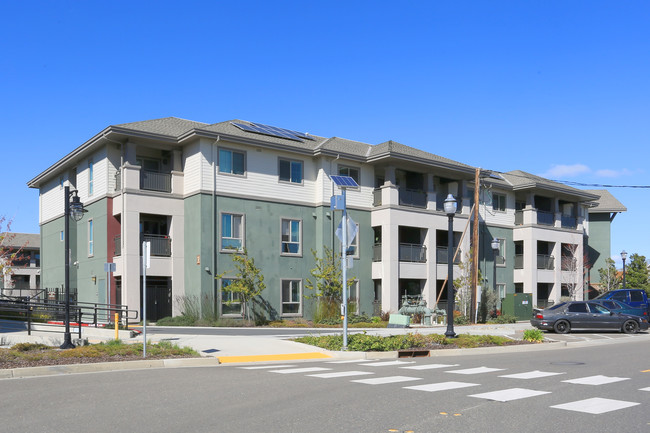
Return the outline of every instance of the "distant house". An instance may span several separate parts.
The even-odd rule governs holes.
[[[485,289],[496,287],[499,299],[513,293],[530,293],[535,306],[543,306],[569,296],[581,299],[587,291],[584,269],[585,250],[609,257],[609,220],[594,206],[605,194],[581,190],[519,170],[488,175],[475,186],[475,167],[392,141],[374,145],[335,137],[324,137],[238,120],[209,124],[174,117],[108,126],[31,180],[28,187],[39,189],[43,287],[62,287],[64,276],[63,219],[64,185],[76,190],[87,211],[80,222],[70,221],[70,282],[80,301],[124,303],[131,309],[142,309],[141,243],[151,241],[151,264],[146,276],[148,319],[180,314],[179,300],[193,298],[222,317],[242,317],[242,307],[228,287],[232,279],[232,255],[247,250],[264,275],[266,287],[258,303],[269,318],[314,317],[315,303],[305,285],[315,264],[312,251],[322,258],[326,248],[341,253],[335,232],[341,220],[340,212],[330,209],[330,196],[341,193],[330,180],[331,175],[351,176],[360,187],[346,191],[349,214],[359,227],[350,247],[351,258],[348,276],[355,281],[350,293],[358,313],[397,312],[405,295],[422,295],[430,306],[445,306],[448,248],[460,247],[452,277],[457,279],[470,250],[471,214],[476,188],[480,191],[479,261]],[[453,245],[448,245],[448,218],[442,207],[449,193],[459,203],[453,223]],[[105,263],[115,263],[109,294]],[[490,247],[493,239],[500,243],[497,256]],[[623,210],[600,208],[608,214]],[[590,217],[598,219],[598,224],[589,224]]]
[[[15,252],[17,253],[14,260],[3,262],[4,274],[0,280],[2,294],[7,295],[12,295],[27,296],[36,293],[40,287],[40,234],[14,233],[2,233],[0,237],[3,240],[0,246],[10,253]]]

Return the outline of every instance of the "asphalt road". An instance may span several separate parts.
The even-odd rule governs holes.
[[[645,339],[627,339],[614,343],[543,351],[476,355],[441,356],[373,362],[361,361],[334,363],[326,361],[127,371],[0,380],[2,422],[0,430],[10,432],[64,432],[81,429],[96,432],[307,432],[462,432],[485,431],[523,432],[594,431],[647,431],[650,427],[650,348]]]

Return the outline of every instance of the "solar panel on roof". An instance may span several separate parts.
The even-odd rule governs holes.
[[[330,177],[333,182],[338,186],[341,187],[345,187],[356,188],[359,186],[356,182],[352,177],[348,176],[331,175]]]
[[[312,137],[304,133],[277,127],[256,123],[247,124],[230,122],[235,126],[242,130],[255,133],[298,141],[302,142],[305,139],[314,140]]]

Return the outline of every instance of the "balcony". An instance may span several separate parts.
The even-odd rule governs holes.
[[[426,246],[415,244],[399,243],[399,261],[403,262],[422,263],[426,263]]]
[[[516,254],[514,257],[514,269],[523,269],[524,267],[524,258],[523,254]]]
[[[448,248],[446,247],[437,247],[436,250],[436,260],[437,264],[448,264]],[[461,261],[460,256],[461,258],[461,253],[460,253],[455,257],[454,262],[455,266],[456,265],[460,264]]]
[[[554,213],[546,211],[542,211],[538,210],[537,213],[537,223],[541,225],[549,225],[553,226],[555,222],[555,217]]]
[[[373,245],[373,252],[372,261],[375,262],[380,262],[382,259],[382,243],[378,243]]]
[[[553,270],[554,268],[554,258],[552,255],[538,254],[537,257],[537,269],[540,270]]]
[[[162,173],[153,171],[145,170],[140,170],[140,189],[145,190],[164,192],[171,192],[172,177],[171,173]]]
[[[515,213],[515,220],[514,224],[517,225],[523,225],[524,218],[523,211],[521,210],[516,210]]]
[[[381,206],[382,204],[382,190],[378,188],[378,189],[373,190],[373,206],[376,207]]]
[[[151,250],[150,252],[152,256],[167,257],[171,257],[171,238],[165,235],[157,235],[147,234],[140,236],[140,254],[142,253],[141,248],[141,244],[144,240],[150,242]],[[121,256],[121,235],[117,235],[114,239],[115,243],[114,254],[116,256]]]
[[[399,204],[405,206],[417,207],[422,208],[427,208],[427,195],[426,191],[403,188],[399,188]]]
[[[561,226],[564,228],[571,228],[573,229],[577,228],[577,218],[572,216],[561,215]]]

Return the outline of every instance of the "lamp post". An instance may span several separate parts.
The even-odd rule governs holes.
[[[452,194],[448,194],[448,195],[444,202],[444,210],[448,217],[448,272],[447,295],[447,329],[444,335],[448,338],[452,338],[456,337],[453,324],[454,301],[453,278],[453,249],[454,245],[453,226],[453,219],[457,209],[457,203]]]
[[[64,341],[60,348],[67,349],[75,347],[71,340],[70,325],[70,256],[69,233],[69,217],[73,218],[77,222],[81,220],[85,211],[82,203],[81,203],[76,190],[71,192],[70,187],[66,185],[64,188],[64,244],[65,251],[64,258],[64,274],[65,296],[65,324]]]
[[[622,259],[623,265],[623,289],[626,289],[626,266],[625,264],[627,256],[627,253],[624,249],[620,254]]]
[[[500,242],[497,238],[493,238],[491,242],[491,246],[493,251],[494,260],[493,271],[493,289],[496,296],[498,296],[497,289],[497,275],[496,277],[497,271],[496,273],[497,265],[497,257],[499,256]],[[497,298],[500,300],[500,297]]]

